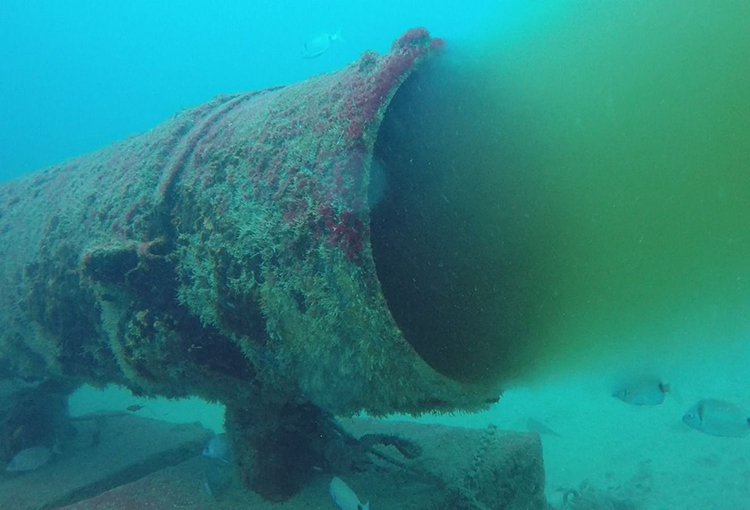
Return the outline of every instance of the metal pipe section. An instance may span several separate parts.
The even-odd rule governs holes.
[[[415,69],[440,52],[444,42],[414,28],[398,39],[386,55],[367,52],[345,68],[288,86],[218,97],[207,103],[181,112],[150,131],[0,186],[0,378],[28,383],[61,380],[65,385],[118,383],[142,395],[197,396],[221,401],[228,406],[228,430],[238,448],[254,451],[274,445],[274,425],[325,414],[351,415],[363,410],[375,415],[481,409],[498,398],[499,390],[492,381],[467,380],[436,370],[418,351],[431,340],[404,337],[410,327],[389,308],[389,301],[403,306],[404,300],[384,295],[379,274],[390,270],[374,260],[371,232],[373,153],[381,124],[394,94]],[[282,451],[278,470],[261,474],[256,462],[240,468],[249,486],[265,485],[296,460]],[[285,487],[269,494],[270,499],[282,499],[296,490]]]

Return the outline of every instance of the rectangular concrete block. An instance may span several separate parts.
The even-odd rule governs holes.
[[[196,457],[213,434],[198,424],[176,424],[138,417],[128,412],[93,415],[73,422],[77,431],[72,439],[60,445],[61,451],[53,455],[52,461],[36,470],[14,474],[0,471],[0,510],[36,510],[58,508],[66,504],[82,500],[139,479],[149,474]]]

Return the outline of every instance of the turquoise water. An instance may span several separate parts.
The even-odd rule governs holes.
[[[469,8],[458,3],[411,2],[371,3],[333,1],[318,5],[307,2],[297,3],[224,1],[217,6],[209,2],[193,1],[155,5],[147,0],[110,4],[81,0],[70,2],[8,0],[0,5],[0,45],[3,55],[0,61],[0,109],[4,114],[0,126],[0,135],[6,142],[0,149],[0,179],[5,179],[88,152],[133,133],[145,131],[182,108],[202,103],[221,93],[253,90],[275,85],[292,83],[317,73],[334,70],[359,57],[366,48],[386,52],[394,38],[413,26],[424,26],[446,38],[473,34],[495,2],[479,0]],[[336,45],[320,59],[302,60],[303,45],[320,33],[334,33],[341,27],[345,44]]]
[[[144,0],[118,5],[95,2],[25,2],[10,0],[0,5],[0,137],[0,179],[9,179],[149,128],[185,106],[202,103],[217,94],[295,82],[346,65],[367,48],[385,52],[393,39],[411,26],[423,26],[448,41],[444,69],[454,76],[440,93],[472,115],[446,114],[444,120],[461,131],[461,142],[450,156],[482,170],[488,189],[503,189],[504,204],[511,199],[521,220],[514,234],[532,254],[523,270],[534,276],[535,314],[520,357],[511,361],[505,396],[488,411],[479,414],[422,418],[452,425],[526,430],[529,417],[543,423],[560,436],[543,435],[549,502],[559,508],[565,492],[587,482],[600,491],[647,509],[750,509],[750,438],[718,438],[690,429],[680,421],[684,411],[702,398],[723,398],[750,412],[750,181],[750,65],[750,7],[740,1],[571,2],[393,2],[332,2],[321,8],[308,3],[187,2],[157,6]],[[144,400],[116,387],[103,391],[85,387],[71,397],[72,414],[144,404],[145,416],[179,422],[199,421],[220,432],[223,408],[197,400]],[[643,371],[657,374],[674,389],[661,406],[633,407],[610,396],[621,378]],[[315,60],[300,59],[302,46],[319,32],[335,32],[340,26],[344,38]],[[484,195],[466,208],[493,221],[498,197]],[[492,255],[500,246],[485,242],[472,256]]]

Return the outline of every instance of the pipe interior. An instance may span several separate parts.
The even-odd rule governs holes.
[[[371,215],[371,240],[377,272],[389,309],[407,341],[426,362],[445,376],[464,381],[492,380],[509,374],[524,357],[523,347],[530,330],[532,296],[535,292],[529,265],[532,240],[527,204],[527,178],[515,174],[510,164],[505,171],[497,171],[496,158],[512,159],[512,148],[498,143],[490,125],[492,114],[482,115],[482,104],[470,104],[471,91],[438,62],[432,61],[409,78],[396,93],[387,111],[374,148],[368,196]]]

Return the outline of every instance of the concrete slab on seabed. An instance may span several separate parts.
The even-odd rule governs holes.
[[[493,502],[482,506],[466,506],[459,502],[450,502],[448,491],[427,483],[415,481],[401,470],[380,462],[368,472],[341,475],[364,502],[370,501],[373,510],[450,510],[466,509],[541,510],[547,508],[544,496],[544,474],[541,447],[537,434],[471,429],[403,422],[383,422],[375,420],[344,420],[345,427],[357,437],[367,433],[392,434],[418,442],[424,451],[418,460],[405,462],[410,465],[427,469],[445,480],[461,484],[471,475],[479,485],[473,492],[480,500]],[[270,503],[234,484],[213,497],[205,491],[204,482],[207,471],[218,466],[209,459],[199,457],[149,475],[133,483],[114,489],[94,498],[69,506],[64,510],[127,510],[132,509],[227,510],[232,509],[273,510],[331,510],[335,508],[328,493],[331,474],[321,473],[294,498],[282,503]],[[395,458],[403,459],[393,447],[383,447],[381,451]]]
[[[63,444],[61,454],[55,456],[51,462],[35,471],[11,475],[0,471],[0,510],[38,510],[55,508],[96,495],[108,490],[139,479],[148,474],[185,461],[198,455],[213,433],[198,424],[176,424],[140,417],[127,412],[96,415],[98,419],[86,419],[73,422],[78,432],[71,440]]]

